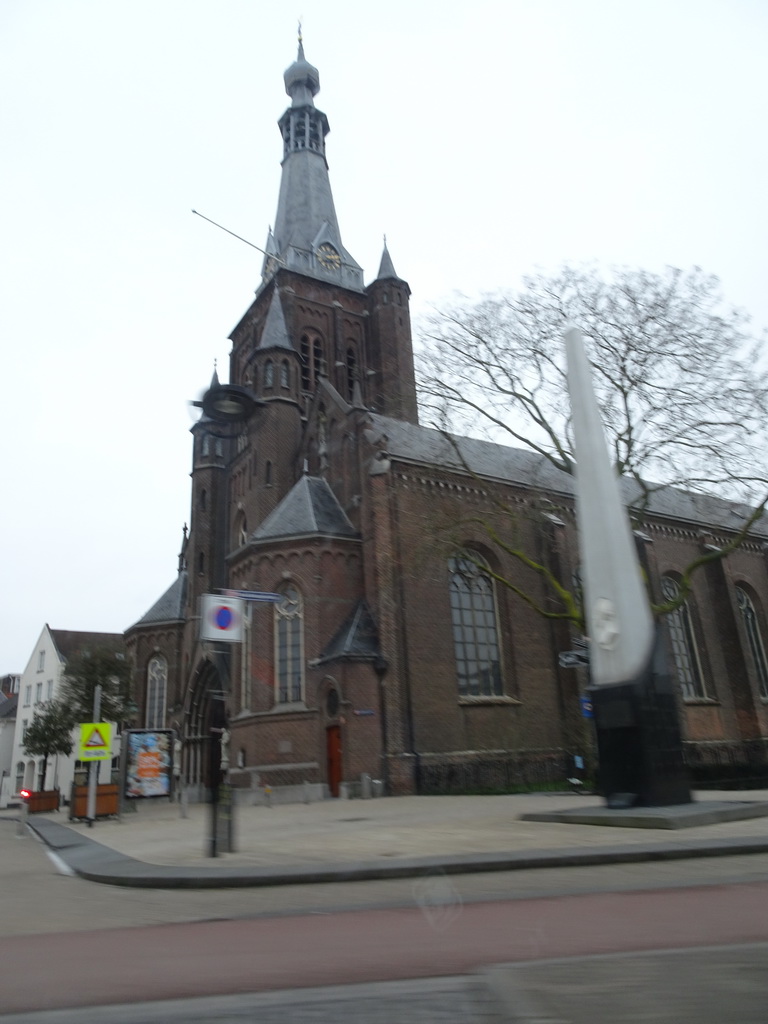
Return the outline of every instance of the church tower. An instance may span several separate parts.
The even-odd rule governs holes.
[[[215,731],[227,719],[241,785],[264,764],[286,763],[275,783],[291,783],[291,765],[336,795],[342,779],[380,770],[381,731],[372,714],[350,725],[344,702],[352,692],[365,708],[378,707],[382,658],[367,595],[362,492],[370,456],[362,440],[370,415],[378,414],[418,424],[407,283],[397,275],[386,244],[376,279],[366,287],[361,267],[344,245],[332,194],[326,152],[329,121],[314,103],[320,87],[319,71],[306,60],[301,39],[296,60],[283,75],[290,104],[278,121],[282,145],[282,172],[274,226],[268,230],[260,279],[252,302],[231,333],[229,386],[245,390],[252,400],[251,412],[236,424],[221,427],[204,413],[193,429],[192,507],[185,559],[187,584],[185,608],[168,628],[183,651],[177,690],[186,696],[173,716],[183,724],[186,782],[207,785],[216,772]],[[199,596],[224,590],[269,591],[282,595],[280,604],[248,607],[244,642],[236,644],[202,642],[198,630]],[[135,651],[141,650],[142,620],[130,630]],[[142,694],[147,667],[137,664],[137,693]],[[215,374],[208,396],[221,386]],[[314,776],[305,766],[317,762]]]

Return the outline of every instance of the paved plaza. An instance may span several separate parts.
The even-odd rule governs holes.
[[[92,880],[131,885],[232,886],[395,877],[421,873],[431,864],[448,873],[698,857],[768,851],[768,791],[700,793],[690,810],[697,814],[709,808],[726,809],[739,818],[687,827],[636,827],[634,816],[607,818],[599,797],[570,793],[485,796],[401,797],[236,807],[232,851],[211,855],[211,807],[202,803],[185,807],[164,800],[137,802],[118,819],[97,820],[91,828],[84,822],[69,822],[65,812],[30,817],[30,826],[76,872]],[[572,818],[596,820],[599,824],[582,824]],[[552,818],[561,820],[526,820],[526,816]]]

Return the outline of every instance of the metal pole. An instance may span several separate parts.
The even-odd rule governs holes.
[[[97,771],[94,771],[94,763],[92,760],[89,765],[87,809],[87,822],[89,827],[92,827],[96,816],[96,805],[98,770],[99,764],[98,760],[95,765]],[[94,691],[93,722],[95,723],[100,720],[100,713],[102,688],[100,684],[97,684]]]

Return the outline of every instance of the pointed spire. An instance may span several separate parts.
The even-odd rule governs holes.
[[[178,558],[178,574],[182,573],[187,568],[186,556],[186,552],[188,541],[188,527],[185,522],[183,529],[183,535],[182,542]]]
[[[210,388],[219,387],[220,383],[218,376],[217,369],[217,360],[214,360],[214,369],[210,385]]]
[[[276,289],[272,296],[259,346],[260,350],[279,348],[293,350],[290,340],[279,293]]]
[[[387,247],[386,236],[384,234],[384,241],[382,257],[377,277],[377,280],[393,278],[400,280],[394,268],[392,260]]]
[[[263,274],[263,283],[270,279],[276,267],[281,266],[299,273],[363,291],[363,271],[342,244],[328,173],[325,142],[329,127],[326,115],[314,107],[314,97],[320,88],[319,72],[305,59],[303,41],[300,34],[297,60],[285,71],[284,78],[286,91],[291,98],[291,103],[278,122],[283,142],[282,175],[274,230],[268,239]]]

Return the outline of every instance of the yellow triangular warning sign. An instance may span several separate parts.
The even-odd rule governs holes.
[[[78,755],[81,760],[105,760],[111,758],[111,752],[113,728],[111,723],[101,722],[80,723],[80,740],[78,750]]]
[[[101,748],[107,746],[107,740],[96,727],[91,733],[87,740],[81,745],[85,748],[92,748],[96,747]]]

